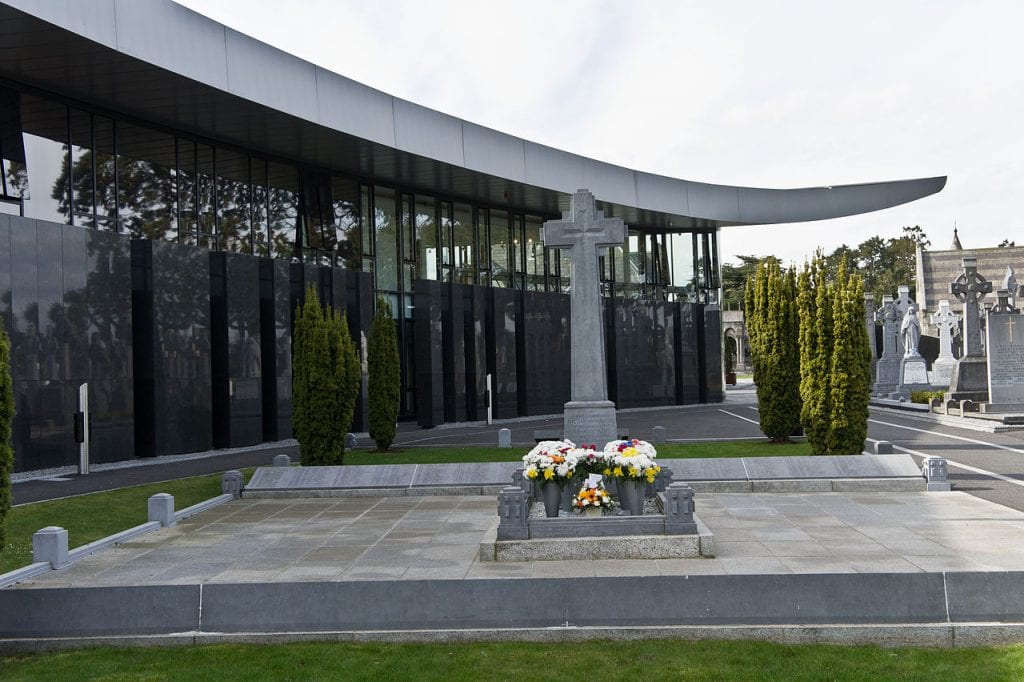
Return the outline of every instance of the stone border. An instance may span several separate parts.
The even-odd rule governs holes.
[[[1003,630],[990,629],[996,639],[1024,628],[1024,572],[996,572],[647,576],[641,581],[612,577],[593,578],[424,580],[223,584],[0,590],[0,650],[31,640],[63,640],[71,638],[139,638],[149,635],[260,638],[277,635],[330,637],[339,632],[381,633],[398,638],[409,632],[454,631],[470,639],[487,630],[580,629],[591,635],[602,628],[698,628],[721,635],[723,626],[736,627],[750,638],[763,631],[798,631],[816,627],[820,633],[841,626],[875,627],[875,633],[909,627],[973,625],[1000,623]],[[594,594],[616,594],[616,609],[595,610],[588,608]],[[975,638],[972,643],[992,642]]]

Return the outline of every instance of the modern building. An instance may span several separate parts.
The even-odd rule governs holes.
[[[0,312],[11,338],[17,413],[15,432],[16,470],[73,464],[77,458],[72,423],[79,385],[89,383],[94,461],[179,453],[289,438],[291,313],[308,285],[316,285],[323,300],[346,311],[356,340],[363,342],[377,295],[390,299],[398,323],[402,362],[401,416],[424,425],[483,418],[488,374],[495,417],[559,412],[568,395],[568,259],[540,240],[542,221],[558,217],[576,188],[590,188],[606,215],[621,217],[629,227],[626,242],[602,253],[610,395],[621,407],[717,401],[723,397],[717,230],[722,226],[818,220],[882,209],[938,192],[946,178],[787,190],[719,186],[647,174],[546,147],[395,98],[273,48],[167,0],[13,0],[0,4],[0,216]],[[360,407],[354,429],[365,423]]]

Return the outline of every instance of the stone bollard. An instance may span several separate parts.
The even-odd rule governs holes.
[[[157,493],[150,497],[147,504],[148,518],[150,522],[157,521],[164,527],[174,526],[176,522],[174,506],[174,496],[166,493]]]
[[[528,520],[529,506],[527,493],[520,487],[509,486],[503,489],[498,495],[498,506],[499,522],[496,539],[501,540],[528,539],[529,535]]]
[[[951,399],[947,399],[944,403],[943,409],[945,414],[949,415],[951,409],[955,410],[959,410],[959,401]]]
[[[673,484],[673,472],[670,468],[662,467],[655,479],[654,486],[656,492],[665,492],[669,485]]]
[[[692,488],[684,482],[673,482],[665,491],[665,508],[666,514],[665,533],[674,535],[685,534],[694,534],[698,532],[693,516],[695,508]]]
[[[345,436],[344,447],[345,445],[345,450],[351,450],[356,448],[357,443],[357,439],[354,433],[347,433]]]
[[[666,442],[666,432],[665,427],[661,426],[654,426],[653,429],[652,438],[651,442],[654,444],[662,444]]]
[[[68,534],[65,529],[57,526],[47,526],[33,534],[33,562],[48,562],[54,570],[62,568],[69,564],[68,543]]]
[[[960,401],[960,406],[961,416],[965,416],[969,412],[979,412],[978,404],[974,401],[969,399],[965,399]]]
[[[510,429],[506,428],[501,428],[498,432],[498,448],[511,448],[511,433]]]
[[[291,461],[290,457],[286,454],[278,454],[273,457],[272,464],[273,467],[291,467]]]
[[[240,471],[236,470],[231,470],[226,472],[222,476],[222,494],[230,494],[236,498],[240,498],[243,486],[242,483],[242,475]]]
[[[922,463],[922,474],[927,482],[927,491],[951,491],[951,486],[948,479],[947,461],[944,458],[936,456],[928,456]]]
[[[890,441],[876,441],[874,445],[874,454],[879,455],[883,455],[894,454],[893,445]]]

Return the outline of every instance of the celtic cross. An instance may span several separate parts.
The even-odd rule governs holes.
[[[979,313],[979,302],[988,293],[992,293],[992,283],[984,279],[977,271],[977,258],[963,258],[962,263],[964,271],[950,285],[950,293],[964,304],[964,333],[963,338],[964,356],[983,356],[981,344],[981,337]]]

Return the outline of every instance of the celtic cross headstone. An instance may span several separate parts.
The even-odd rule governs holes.
[[[959,316],[951,310],[948,299],[939,300],[939,310],[930,316],[931,324],[939,331],[939,355],[933,363],[933,384],[937,386],[949,386],[953,369],[957,363],[952,352],[952,331],[959,321]]]
[[[594,194],[581,188],[572,197],[570,210],[563,213],[562,220],[544,222],[542,240],[546,246],[568,249],[571,260],[570,296],[571,312],[570,344],[571,348],[571,399],[564,407],[564,437],[577,443],[604,443],[618,437],[614,402],[607,400],[607,388],[604,334],[598,261],[598,248],[606,246],[622,245],[627,235],[622,219],[605,217],[602,211],[596,211]]]
[[[985,295],[992,292],[992,283],[984,279],[977,271],[977,258],[963,258],[962,263],[964,271],[950,284],[950,293],[963,303],[963,335],[962,356],[954,369],[947,398],[957,400],[971,400],[977,402],[988,401],[988,379],[987,362],[981,343],[980,312],[980,302]]]
[[[882,325],[882,352],[876,367],[876,381],[873,389],[876,394],[887,395],[896,390],[900,382],[900,369],[901,355],[899,348],[898,340],[902,318],[902,314],[890,295],[883,295],[882,305],[875,313],[875,322]]]

